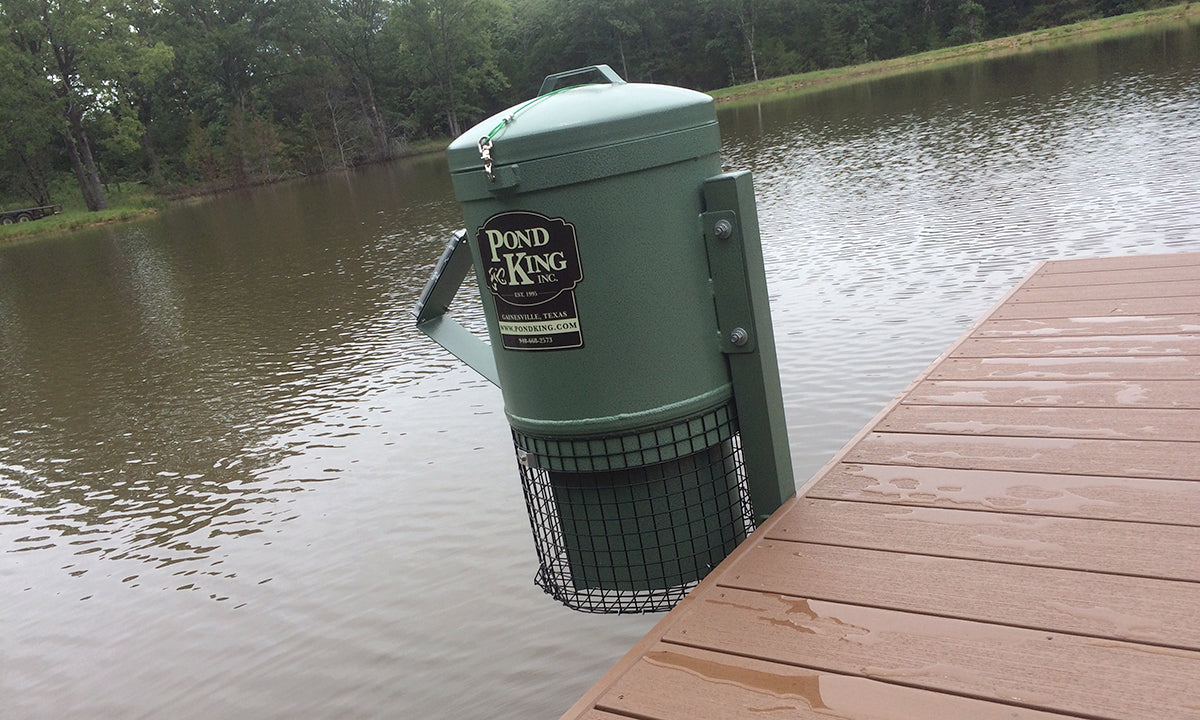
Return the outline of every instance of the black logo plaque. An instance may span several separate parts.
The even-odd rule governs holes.
[[[561,218],[552,218],[529,211],[509,211],[492,216],[480,227],[476,236],[486,283],[495,303],[503,347],[510,350],[557,350],[583,347],[583,341],[574,290],[583,277],[574,225]]]

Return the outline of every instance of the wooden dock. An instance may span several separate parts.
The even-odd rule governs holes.
[[[593,720],[807,719],[891,720],[1101,718],[1200,719],[1200,253],[1045,262],[905,390],[562,717]]]

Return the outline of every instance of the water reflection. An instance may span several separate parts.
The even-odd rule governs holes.
[[[415,332],[408,313],[450,231],[460,224],[443,158],[435,157],[261,189],[173,210],[153,220],[37,244],[0,248],[0,602],[4,615],[0,691],[12,716],[356,716],[553,717],[568,705],[655,620],[579,616],[552,605],[531,583],[535,563],[498,392]],[[1200,249],[1200,45],[1196,28],[913,75],[720,112],[727,167],[754,171],[797,476],[807,477],[1037,262],[1048,258]],[[478,325],[478,312],[466,301],[457,313]],[[1060,368],[1047,366],[1039,382],[1052,382]]]
[[[12,248],[5,257],[1,435],[6,519],[14,553],[67,546],[76,554],[114,560],[137,559],[157,568],[180,565],[174,575],[223,575],[215,554],[223,537],[251,535],[294,514],[276,498],[337,474],[323,470],[309,474],[278,473],[287,459],[332,442],[356,427],[322,428],[331,413],[386,386],[402,386],[452,366],[451,361],[424,343],[412,342],[406,311],[453,220],[428,208],[435,199],[445,206],[445,188],[426,181],[432,173],[408,167],[377,168],[380,182],[367,184],[334,175],[300,187],[272,188],[224,201],[185,208],[151,222],[57,242],[52,253],[39,246]],[[397,211],[396,198],[410,196],[414,203]],[[408,226],[428,243],[396,230]]]

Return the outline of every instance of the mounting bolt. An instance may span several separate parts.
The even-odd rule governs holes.
[[[726,219],[719,219],[714,225],[714,233],[717,238],[723,240],[727,240],[732,237],[733,231],[732,223]]]
[[[730,333],[729,340],[734,346],[741,347],[746,345],[749,340],[749,334],[743,327],[735,327]]]

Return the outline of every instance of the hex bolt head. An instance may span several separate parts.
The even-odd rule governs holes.
[[[735,327],[730,333],[729,340],[734,346],[741,347],[746,345],[749,340],[749,334],[743,327]]]
[[[733,227],[731,222],[726,219],[719,219],[714,225],[714,233],[717,238],[723,240],[729,239],[733,233]]]

